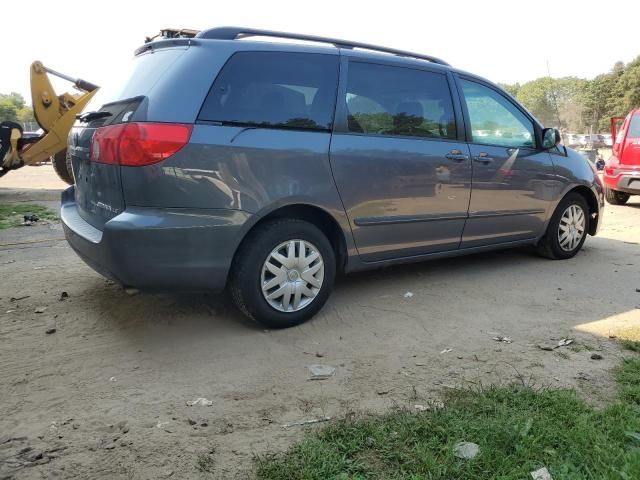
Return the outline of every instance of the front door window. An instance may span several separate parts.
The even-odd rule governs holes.
[[[503,96],[494,90],[476,82],[461,80],[461,84],[469,114],[471,126],[472,142],[477,144],[494,145],[516,148],[524,147],[535,148],[535,138],[533,124],[522,112]]]

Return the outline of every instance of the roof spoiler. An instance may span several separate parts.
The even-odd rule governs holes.
[[[165,39],[188,38],[194,38],[199,32],[199,30],[189,29],[182,29],[164,28],[166,29],[161,29],[159,33],[152,37],[145,37],[145,43],[149,43],[156,39]]]

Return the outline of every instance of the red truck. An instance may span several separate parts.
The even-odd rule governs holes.
[[[614,139],[612,155],[605,166],[603,177],[605,188],[605,198],[612,205],[623,205],[628,201],[631,195],[640,195],[640,108],[632,110],[626,117],[615,117],[611,119],[611,125],[612,135]],[[621,119],[622,123],[619,129],[616,128]]]

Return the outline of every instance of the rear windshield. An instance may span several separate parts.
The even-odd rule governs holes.
[[[230,124],[264,126],[264,127],[327,130],[331,129],[338,79],[338,57],[334,55],[278,52],[238,52],[229,59],[215,81],[205,101],[200,114],[200,119]]]
[[[186,47],[178,48],[164,48],[134,57],[129,64],[114,72],[112,77],[108,79],[106,83],[96,95],[87,111],[99,109],[103,105],[137,97],[146,96],[161,77],[186,51]]]
[[[627,138],[640,138],[640,114],[637,113],[632,116],[628,131]]]

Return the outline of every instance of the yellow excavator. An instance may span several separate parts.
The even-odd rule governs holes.
[[[41,62],[37,61],[31,65],[30,72],[33,109],[35,120],[44,132],[40,135],[29,135],[24,133],[21,125],[14,122],[6,121],[0,123],[0,177],[22,166],[38,164],[50,159],[55,170],[62,180],[70,184],[74,183],[69,159],[66,154],[67,137],[76,119],[97,92],[100,87],[81,79],[71,77],[44,66]],[[57,95],[51,83],[49,75],[61,78],[72,83],[78,92]]]
[[[0,178],[11,171],[27,165],[33,165],[50,160],[58,176],[64,181],[70,184],[74,183],[70,159],[66,154],[67,137],[77,118],[83,119],[80,114],[100,88],[90,82],[63,74],[45,66],[37,60],[30,66],[31,92],[34,116],[43,133],[39,135],[28,134],[24,132],[20,124],[8,121],[0,122]],[[157,35],[145,38],[145,44],[155,39],[192,38],[197,35],[198,30],[186,29],[165,28]],[[51,83],[49,75],[63,79],[72,83],[78,92],[57,95]]]

